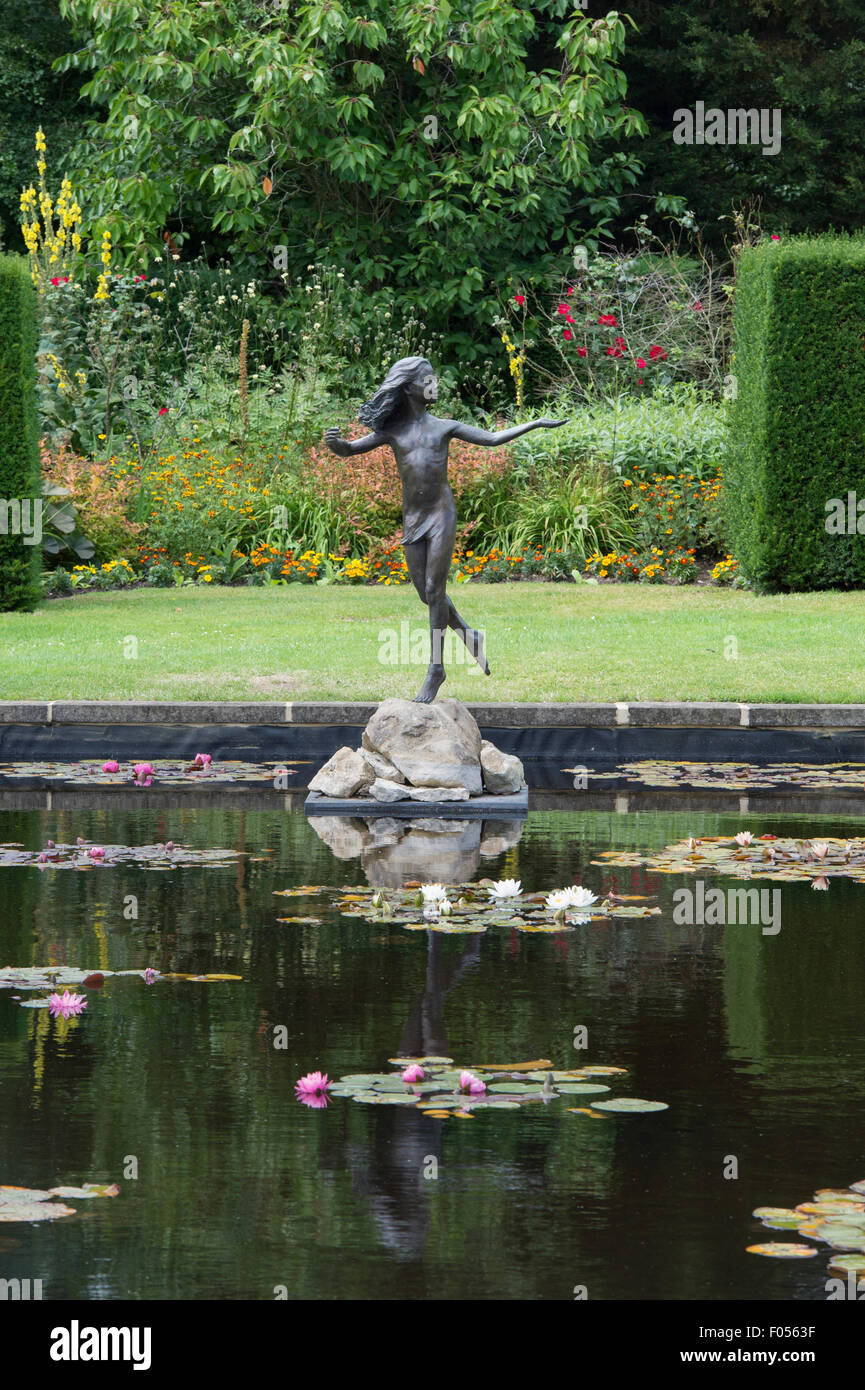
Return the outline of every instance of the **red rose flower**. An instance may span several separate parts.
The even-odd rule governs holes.
[[[658,345],[651,345],[649,352],[649,358],[654,361],[659,358],[663,359],[667,359],[667,353]]]
[[[614,339],[615,346],[623,350],[627,350],[627,343],[625,339],[620,336],[616,336]]]
[[[59,277],[51,277],[50,283],[55,286],[59,285],[60,281]]]
[[[624,356],[623,352],[620,348],[614,347],[608,347],[606,350],[606,355],[616,358],[620,358]]]
[[[515,294],[514,299],[516,304],[521,307],[525,304],[525,295],[521,294]]]
[[[703,310],[702,304],[699,300],[695,302],[693,307],[695,312],[699,312]]]
[[[610,314],[603,314],[598,317],[598,324],[602,326],[618,327],[617,321],[614,315]]]
[[[166,413],[168,408],[166,407],[161,407],[158,411],[159,416],[160,415]]]
[[[571,340],[573,336],[572,331],[568,328],[563,329],[563,338],[566,340]]]
[[[587,349],[584,345],[577,348],[577,354],[581,357],[587,357]]]
[[[638,369],[643,370],[647,366],[645,359],[641,357],[635,359],[635,364]]]

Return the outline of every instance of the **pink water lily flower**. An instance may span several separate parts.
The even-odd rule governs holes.
[[[102,766],[102,772],[111,774],[119,772],[119,764],[114,760],[108,760]]]
[[[212,756],[209,754],[203,753],[199,753],[195,755],[194,766],[201,768],[207,768],[212,762]]]
[[[478,1078],[471,1071],[465,1070],[460,1073],[460,1082],[459,1089],[462,1091],[468,1091],[472,1094],[480,1094],[485,1092],[486,1088],[485,1083]]]
[[[323,1096],[330,1084],[327,1075],[317,1071],[309,1073],[297,1081],[296,1088],[299,1097]]]
[[[149,763],[136,763],[133,768],[135,784],[140,785],[149,786],[155,774],[153,766]]]
[[[402,1072],[402,1080],[409,1084],[422,1081],[424,1078],[424,1072],[422,1067],[418,1064],[411,1064]]]
[[[748,831],[738,832],[734,838],[736,843],[741,847],[746,847],[751,844],[753,837],[752,833]]]
[[[106,851],[102,846],[94,846],[89,849],[88,854],[91,859],[100,862],[104,860]]]
[[[145,969],[143,977],[145,984],[149,985],[157,978],[158,972],[149,967]]]
[[[70,994],[68,988],[61,997],[57,992],[51,995],[48,1002],[50,1014],[55,1017],[61,1014],[66,1020],[72,1015],[79,1015],[87,1005],[86,997],[76,994]]]

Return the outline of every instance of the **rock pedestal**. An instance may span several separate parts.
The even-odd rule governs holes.
[[[360,749],[340,748],[310,781],[309,790],[333,799],[358,799],[386,804],[400,802],[465,802],[480,796],[513,796],[525,786],[522,762],[515,756],[502,752],[482,737],[478,725],[464,704],[454,699],[444,699],[429,705],[394,697],[379,705],[363,732]]]

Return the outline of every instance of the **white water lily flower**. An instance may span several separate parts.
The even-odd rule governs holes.
[[[739,833],[734,837],[736,843],[741,847],[745,847],[751,844],[753,837],[752,832],[744,831]]]
[[[488,892],[491,899],[498,900],[517,897],[521,892],[521,880],[508,879],[494,882],[488,887]]]
[[[547,895],[545,902],[548,909],[554,911],[563,911],[570,905],[569,890],[565,889],[563,890],[556,890]]]
[[[812,853],[819,859],[825,858],[829,852],[830,846],[826,843],[821,843],[812,844]]]
[[[574,885],[564,891],[568,896],[567,906],[573,908],[585,908],[590,906],[597,902],[597,896],[587,889],[581,886]]]
[[[440,883],[433,883],[435,884],[421,885],[421,892],[425,903],[438,903],[447,899],[447,893],[445,887]]]

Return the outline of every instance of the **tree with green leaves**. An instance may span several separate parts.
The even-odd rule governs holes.
[[[60,16],[58,0],[3,0],[0,22],[0,70],[4,76],[0,90],[0,231],[5,249],[20,250],[22,245],[18,229],[19,199],[22,186],[31,176],[34,133],[41,125],[56,156],[64,160],[77,134],[76,123],[80,121],[81,108],[77,104],[82,78],[77,72],[59,73],[52,68],[55,59],[68,53],[73,43],[69,27]]]
[[[349,267],[370,289],[386,284],[407,300],[421,298],[434,326],[469,316],[488,322],[507,278],[544,274],[556,253],[616,216],[619,195],[636,184],[640,165],[620,142],[644,129],[642,117],[628,106],[622,65],[627,21],[616,12],[592,19],[567,0],[519,4],[501,0],[175,0],[157,5],[147,0],[61,0],[61,9],[84,45],[61,64],[91,72],[83,91],[108,112],[86,130],[77,153],[76,193],[128,263],[153,255],[167,232],[175,246],[229,254],[241,268],[299,273],[315,258]]]
[[[632,0],[627,8],[637,27],[629,41],[625,65],[631,97],[648,120],[649,138],[640,147],[645,166],[644,192],[660,189],[684,196],[706,229],[737,206],[759,198],[763,225],[774,231],[856,230],[865,222],[865,153],[861,139],[865,115],[865,35],[863,31],[863,0],[678,0]],[[781,110],[781,151],[766,157],[757,145],[678,145],[673,142],[674,111],[693,108],[699,99],[709,108]]]

